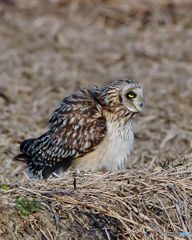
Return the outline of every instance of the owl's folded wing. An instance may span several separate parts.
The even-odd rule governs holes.
[[[85,94],[79,94],[73,95],[64,99],[60,107],[56,109],[54,114],[49,122],[51,129],[46,133],[33,141],[29,144],[26,139],[21,145],[21,151],[27,154],[31,157],[33,164],[43,166],[47,166],[51,167],[56,165],[62,161],[67,161],[68,158],[73,159],[84,155],[89,152],[93,151],[102,140],[106,133],[106,119],[102,114],[100,110],[100,106],[93,98],[89,92]]]

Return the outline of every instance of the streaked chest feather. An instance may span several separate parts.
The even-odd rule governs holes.
[[[119,119],[115,121],[107,121],[107,133],[103,140],[99,145],[94,151],[89,153],[82,157],[75,159],[72,167],[79,168],[77,169],[87,171],[85,170],[97,171],[101,170],[108,171],[114,171],[123,167],[125,162],[130,154],[130,152],[133,148],[134,137],[133,132],[133,119]]]

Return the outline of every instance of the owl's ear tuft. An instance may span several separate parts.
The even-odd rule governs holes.
[[[93,92],[89,89],[85,88],[81,86],[80,85],[80,90],[84,95],[88,95],[89,97],[94,98],[93,96]]]
[[[99,88],[96,84],[93,88],[93,91]]]

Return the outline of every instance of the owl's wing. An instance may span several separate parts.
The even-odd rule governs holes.
[[[30,145],[28,144],[27,148],[23,147],[22,151],[27,154],[31,156],[33,163],[38,164],[42,166],[55,166],[58,162],[63,161],[68,158],[76,158],[84,155],[89,152],[93,151],[102,140],[106,133],[106,120],[101,111],[101,107],[94,98],[89,90],[83,89],[83,94],[79,94],[73,95],[64,99],[60,107],[58,107],[49,122],[51,128],[48,132],[41,136],[37,139]]]

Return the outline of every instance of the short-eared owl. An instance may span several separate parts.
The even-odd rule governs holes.
[[[125,162],[128,158],[128,156],[133,148],[134,137],[133,132],[133,122],[136,114],[142,110],[144,103],[143,91],[135,81],[126,79],[122,79],[114,82],[103,88],[94,87],[93,89],[89,89],[81,88],[81,93],[64,98],[60,106],[55,110],[54,115],[49,119],[50,130],[38,138],[33,138],[23,141],[20,146],[21,154],[14,157],[13,160],[21,161],[25,161],[28,166],[26,170],[30,177],[40,177],[47,178],[53,171],[59,172],[64,171],[71,166],[72,169],[77,168],[80,170],[86,170],[97,171],[101,170],[108,171],[114,171],[123,167]]]

